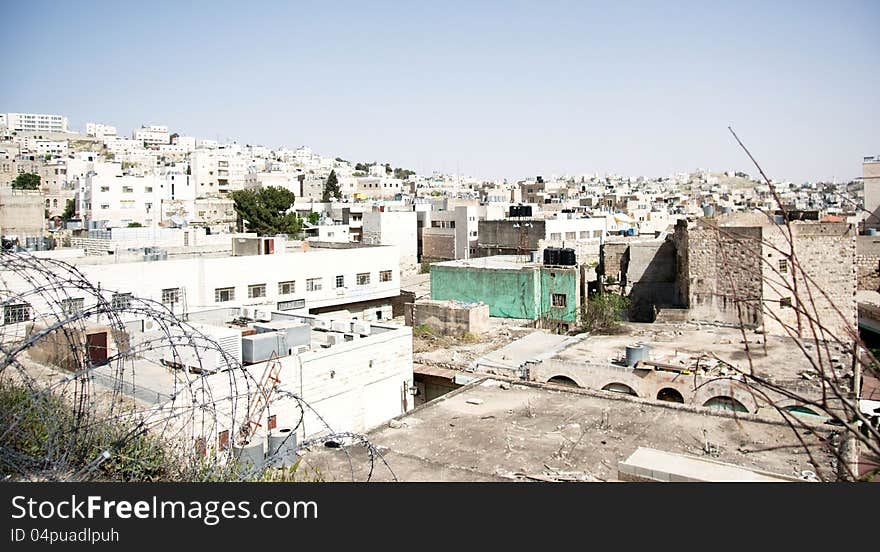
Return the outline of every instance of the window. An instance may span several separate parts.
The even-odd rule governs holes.
[[[4,325],[13,324],[28,321],[30,318],[30,307],[26,304],[23,303],[19,304],[10,304],[5,306],[4,311]]]
[[[312,278],[306,280],[306,290],[311,292],[312,291],[320,291],[322,288],[322,278]]]
[[[342,288],[345,286],[344,281],[344,276],[342,275],[337,275],[335,278],[335,287],[338,288]]]
[[[110,190],[109,186],[101,186],[100,189],[101,192],[109,192]]]
[[[266,296],[266,284],[257,284],[253,285],[248,285],[248,298],[260,298]]]
[[[115,310],[125,310],[130,308],[131,304],[132,294],[130,293],[113,293],[111,300],[111,307]]]
[[[550,239],[556,241],[561,241],[561,233],[551,233],[550,235]]]
[[[572,240],[576,239],[576,232],[566,232],[565,234],[565,238],[568,240]]]
[[[128,186],[123,186],[122,191],[124,193],[133,193],[134,191],[132,187]]]
[[[555,293],[551,295],[551,305],[554,307],[567,307],[567,296],[564,294],[557,294]]]
[[[392,279],[392,271],[390,270],[386,270],[384,271],[380,271],[379,275],[380,277],[380,282],[390,282]]]
[[[71,298],[62,300],[62,307],[64,314],[69,316],[74,315],[83,311],[84,307],[84,299],[80,298]]]
[[[180,288],[169,288],[167,289],[163,289],[161,295],[163,304],[174,304],[180,302]]]
[[[780,306],[783,307],[792,307],[792,301],[791,297],[784,297],[780,299]]]
[[[300,309],[305,307],[305,300],[301,299],[295,299],[297,300],[284,301],[278,302],[277,306],[277,310],[284,311]]]
[[[782,273],[788,273],[788,263],[786,259],[779,259],[778,264],[779,272]]]
[[[153,188],[148,186],[149,187],[145,187],[145,192],[147,193],[151,193],[153,192]]]
[[[235,291],[234,287],[229,287],[225,288],[215,288],[215,302],[223,302],[234,301],[235,297]]]
[[[370,282],[370,273],[358,273],[356,279],[357,285],[368,285]]]
[[[580,231],[580,239],[586,239],[590,237],[590,235],[589,231]]]
[[[287,281],[283,282],[279,282],[278,287],[278,291],[279,295],[286,295],[295,293],[295,281]]]

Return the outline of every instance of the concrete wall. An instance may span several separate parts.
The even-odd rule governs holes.
[[[626,291],[631,300],[630,315],[634,320],[650,322],[654,320],[656,309],[664,307],[676,306],[679,304],[676,284],[677,264],[675,244],[670,240],[631,243],[624,259]]]
[[[451,260],[455,259],[455,230],[444,228],[429,228],[427,227],[422,229],[422,258],[426,260]]]
[[[416,213],[412,211],[372,211],[363,213],[362,242],[368,244],[397,246],[400,251],[400,259],[401,269],[405,272],[413,272],[417,267],[417,230]]]
[[[875,161],[867,161],[863,163],[864,200],[865,204],[865,209],[871,214],[865,222],[865,228],[880,228],[880,160]]]

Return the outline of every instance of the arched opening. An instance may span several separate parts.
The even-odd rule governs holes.
[[[580,387],[574,380],[566,376],[558,375],[549,379],[548,382],[549,383],[574,387]]]
[[[793,414],[805,416],[823,417],[823,415],[817,412],[812,409],[805,406],[795,405],[792,405],[784,408],[784,410]]]
[[[748,413],[748,409],[739,401],[729,396],[716,396],[706,401],[702,406],[714,409]]]
[[[628,395],[637,396],[637,392],[627,385],[622,383],[615,382],[607,385],[602,388],[603,391],[609,391]]]
[[[657,396],[657,400],[661,401],[679,403],[685,403],[682,394],[677,390],[673,388],[663,388],[658,392]]]

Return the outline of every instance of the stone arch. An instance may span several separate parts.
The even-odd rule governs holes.
[[[682,394],[677,389],[670,387],[664,387],[658,391],[657,396],[657,400],[667,402],[684,403],[684,398]]]
[[[748,408],[735,398],[728,395],[716,395],[703,403],[703,406],[708,408],[745,413],[749,412]]]
[[[611,382],[602,387],[602,391],[607,391],[630,395],[633,396],[638,396],[637,392],[630,386],[624,383],[618,382]]]
[[[573,387],[581,387],[576,381],[569,377],[564,375],[555,375],[547,380],[547,384],[548,383]]]

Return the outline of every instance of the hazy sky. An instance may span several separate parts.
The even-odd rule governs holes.
[[[274,146],[311,145],[317,152],[357,161],[386,161],[423,171],[459,171],[489,179],[568,173],[615,172],[631,175],[662,175],[699,168],[755,172],[726,129],[731,124],[773,179],[847,179],[861,175],[861,157],[880,153],[880,1],[850,2],[599,2],[326,2],[48,2],[4,0],[4,56],[0,111],[62,113],[76,130],[93,121],[114,124],[125,134],[141,124],[165,124],[181,134]]]

